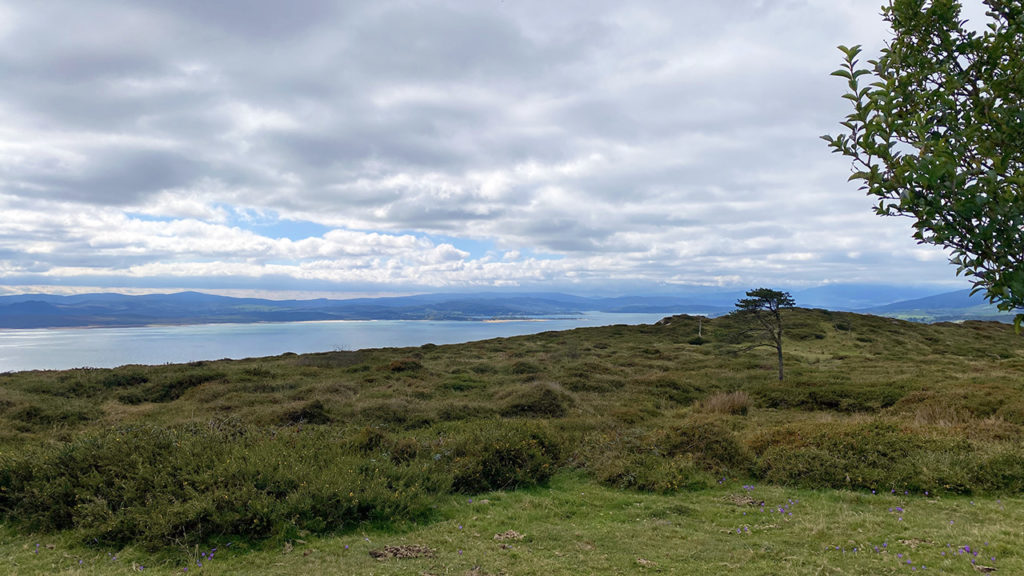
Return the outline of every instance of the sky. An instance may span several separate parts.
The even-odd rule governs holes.
[[[0,293],[191,290],[269,296],[357,295],[507,289],[601,293],[671,292],[692,286],[791,287],[852,283],[967,287],[939,248],[916,245],[908,219],[875,216],[870,199],[847,180],[850,166],[818,137],[835,131],[847,111],[842,80],[828,75],[842,62],[837,44],[860,44],[875,54],[888,34],[876,0],[629,0],[458,0],[305,0],[174,0],[0,0]],[[984,12],[978,0],[966,3],[965,16],[980,23]]]

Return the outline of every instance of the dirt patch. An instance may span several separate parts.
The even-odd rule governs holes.
[[[406,558],[431,558],[435,556],[435,550],[422,545],[402,545],[400,546],[386,546],[382,549],[369,551],[369,554],[374,558],[380,560],[385,560],[393,558],[403,559]]]
[[[723,498],[727,502],[740,506],[760,506],[764,504],[764,500],[757,500],[745,494],[732,494]]]
[[[494,535],[494,540],[498,541],[517,540],[522,540],[525,536],[513,530],[510,530],[503,533],[499,533]]]
[[[505,572],[494,573],[490,573],[484,571],[478,566],[464,573],[464,576],[506,576]]]

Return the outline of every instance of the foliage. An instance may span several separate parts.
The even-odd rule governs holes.
[[[166,428],[146,426],[115,428],[79,437],[57,451],[43,447],[0,460],[0,511],[34,530],[76,530],[84,540],[116,545],[137,542],[152,548],[205,542],[220,535],[241,535],[258,539],[297,529],[319,531],[351,529],[363,522],[392,522],[426,517],[429,513],[429,493],[445,490],[443,475],[423,473],[423,469],[353,458],[329,434],[271,433],[228,424]]]
[[[487,426],[466,427],[451,448],[452,490],[465,493],[476,493],[494,490],[502,490],[533,486],[545,482],[558,469],[561,450],[559,440],[547,430],[546,426],[513,421],[500,421]]]
[[[70,534],[32,534],[0,525],[0,556],[11,574],[122,575],[139,571],[162,576],[268,574],[280,575],[339,574],[358,576],[543,574],[553,576],[585,574],[728,574],[735,576],[848,574],[853,575],[983,575],[985,566],[997,568],[994,574],[1024,574],[1024,556],[1020,552],[1020,519],[1024,513],[1024,499],[1005,495],[988,497],[945,495],[941,498],[885,491],[874,494],[844,490],[810,490],[719,478],[685,495],[598,485],[581,474],[563,473],[553,478],[547,488],[448,498],[438,502],[437,521],[405,526],[399,531],[373,527],[331,535],[301,534],[260,546],[226,537],[204,547],[179,547],[153,553],[134,547],[113,550],[83,546]],[[376,558],[374,550],[418,547],[434,552],[429,557]]]
[[[750,318],[737,313],[708,319],[677,315],[654,326],[611,326],[447,346],[273,357],[194,364],[0,374],[0,520],[22,534],[67,531],[67,537],[117,548],[123,545],[174,550],[183,543],[212,545],[232,539],[263,549],[310,534],[406,529],[414,522],[436,519],[447,501],[477,499],[477,492],[545,486],[566,469],[615,489],[667,493],[713,489],[724,476],[745,483],[854,488],[890,486],[908,490],[1010,494],[1024,491],[1020,378],[1024,360],[1011,326],[995,323],[921,325],[887,318],[818,310],[786,309],[787,380],[784,386],[770,370],[775,353],[726,354],[736,348],[731,336],[749,325]],[[703,346],[688,344],[701,325]],[[624,500],[643,499],[642,494],[622,494]]]
[[[811,425],[791,425],[762,433],[752,443],[752,448],[761,454],[759,475],[770,482],[811,487],[852,488],[876,490],[908,490],[920,493],[958,493],[993,490],[1019,490],[1024,487],[1024,451],[1014,445],[982,446],[963,437],[944,437],[931,434],[928,427],[915,427],[877,420],[876,421],[815,423]]]
[[[500,412],[503,416],[512,417],[536,417],[557,418],[565,416],[572,403],[572,398],[562,387],[554,383],[529,383],[514,388],[503,394]]]
[[[879,215],[903,215],[913,217],[916,240],[948,248],[958,272],[970,276],[977,292],[984,290],[987,298],[1002,310],[1024,309],[1024,114],[1024,8],[1019,1],[985,0],[991,20],[982,34],[966,28],[958,0],[893,0],[882,9],[883,18],[891,25],[893,36],[877,60],[869,60],[867,69],[859,66],[860,46],[839,46],[845,57],[844,66],[832,74],[847,79],[849,92],[843,96],[854,108],[842,123],[847,132],[823,137],[834,151],[853,159],[851,180],[862,181],[862,189],[879,201],[875,210]]]
[[[781,382],[784,378],[783,355],[783,330],[781,310],[787,308],[791,308],[796,304],[789,293],[765,288],[759,288],[745,292],[747,297],[737,301],[736,305],[737,311],[733,313],[755,320],[753,331],[768,342],[753,345],[766,345],[773,346],[777,352],[778,378]]]

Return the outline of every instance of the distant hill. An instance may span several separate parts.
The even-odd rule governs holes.
[[[886,305],[863,309],[861,312],[921,322],[959,321],[968,320],[994,320],[1006,322],[1013,322],[1014,314],[1000,311],[993,305],[987,302],[981,293],[972,296],[969,289],[965,289],[921,298],[902,301]]]
[[[195,292],[131,296],[113,293],[84,294],[68,296],[41,294],[0,296],[0,328],[15,329],[64,327],[84,327],[347,320],[486,320],[578,315],[586,312],[686,314],[716,316],[730,312],[743,290],[706,287],[680,288],[679,294],[603,297],[587,297],[556,293],[514,293],[502,292],[425,294],[412,296],[350,299],[276,300],[228,297]],[[792,291],[798,306],[860,312],[926,322],[974,319],[1012,321],[1012,314],[1001,313],[979,296],[970,297],[968,290],[929,295],[927,288],[859,284],[855,285],[832,285]]]
[[[525,318],[564,315],[576,315],[591,311],[612,313],[721,314],[730,310],[727,306],[691,302],[683,298],[660,296],[603,298],[589,298],[553,293],[517,294],[433,294],[401,297],[340,300],[272,300],[228,297],[192,292],[135,296],[105,293],[62,296],[39,294],[0,297],[0,328],[32,328],[174,324],[235,323],[341,320],[474,320]]]
[[[798,306],[820,308],[833,310],[852,311],[881,306],[933,295],[941,291],[932,288],[915,286],[898,286],[867,284],[831,284],[791,292]]]

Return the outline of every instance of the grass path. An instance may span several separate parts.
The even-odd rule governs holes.
[[[328,538],[305,537],[251,549],[243,543],[220,544],[210,560],[211,549],[167,551],[155,557],[137,549],[98,551],[74,545],[72,536],[29,536],[0,528],[0,572],[7,574],[127,574],[131,573],[236,575],[261,574],[289,576],[321,574],[387,575],[425,575],[674,574],[798,575],[839,574],[978,574],[995,567],[997,574],[1024,574],[1024,498],[933,497],[743,486],[729,480],[714,489],[668,496],[620,491],[603,487],[572,474],[561,474],[546,488],[476,497],[453,497],[438,510],[439,520],[426,526],[410,526],[399,532],[364,531]],[[375,559],[370,552],[416,555],[432,550],[432,557]]]

